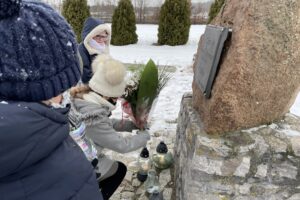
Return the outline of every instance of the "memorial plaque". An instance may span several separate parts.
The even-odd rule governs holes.
[[[195,80],[201,90],[207,99],[208,97],[209,99],[213,83],[217,70],[222,51],[223,47],[228,35],[229,29],[224,27],[208,25],[207,24],[203,38],[202,46],[200,47],[200,51],[196,57],[198,65],[195,68]]]

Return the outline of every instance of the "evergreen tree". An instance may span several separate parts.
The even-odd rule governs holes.
[[[210,23],[217,15],[221,9],[225,1],[226,0],[215,0],[215,2],[211,5],[209,13],[209,18],[208,23]]]
[[[63,3],[62,15],[63,15],[71,26],[72,26],[77,38],[77,42],[81,42],[82,38],[81,37],[81,33],[83,26],[84,22],[90,15],[90,13],[89,8],[87,4],[87,0],[64,0]]]
[[[187,0],[165,0],[165,1],[161,8],[160,13],[159,21],[158,36],[158,44],[164,45],[164,44],[173,46],[176,45],[182,45],[187,43],[189,36],[189,32],[191,21],[190,22],[191,7],[191,3]]]
[[[114,11],[112,21],[112,31],[111,44],[116,45],[125,45],[137,43],[138,37],[136,33],[136,25],[134,9],[132,4],[130,0],[120,0],[117,7]]]

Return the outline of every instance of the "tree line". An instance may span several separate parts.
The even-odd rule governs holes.
[[[188,41],[191,22],[191,12],[192,8],[191,4],[191,0],[165,0],[163,4],[157,12],[156,14],[159,22],[158,35],[157,45],[183,45]],[[137,11],[133,5],[131,0],[120,0],[115,8],[113,4],[105,4],[109,13],[109,9],[113,9],[112,24],[112,33],[111,44],[116,45],[127,45],[136,43],[138,39],[136,32],[136,21],[142,19],[146,10],[144,9],[139,10],[136,16]],[[77,36],[78,43],[82,41],[80,36],[84,21],[87,17],[91,16],[91,12],[95,11],[89,7],[86,0],[63,0],[62,11],[63,15],[72,26]],[[213,3],[215,4],[209,9],[215,13],[217,9],[213,8],[213,6],[222,6],[225,0],[216,0],[216,2],[222,1],[222,4],[218,3],[219,4]],[[135,0],[134,2],[139,4],[139,8],[145,6],[144,0]],[[110,2],[111,0],[106,0]],[[211,16],[210,12],[209,16]]]

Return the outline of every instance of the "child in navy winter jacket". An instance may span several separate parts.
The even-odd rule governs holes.
[[[78,82],[80,75],[76,41],[72,29],[60,15],[50,7],[45,4],[36,1],[6,0],[1,0],[0,7],[0,148],[0,200],[21,200],[25,199],[36,200],[104,200],[98,188],[96,177],[92,167],[81,150],[69,135],[69,124],[68,115],[70,107],[66,99],[67,90]]]

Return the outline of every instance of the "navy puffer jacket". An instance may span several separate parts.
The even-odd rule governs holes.
[[[38,103],[14,102],[4,102],[0,100],[0,199],[5,200],[103,200],[102,196],[98,189],[96,178],[91,165],[86,159],[82,151],[69,136],[68,113],[69,108],[61,109],[54,109]]]

